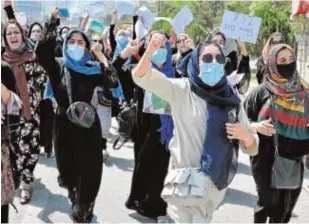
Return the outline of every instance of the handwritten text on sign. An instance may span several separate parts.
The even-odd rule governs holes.
[[[225,34],[226,37],[251,43],[255,44],[257,40],[261,23],[262,19],[258,17],[254,17],[239,13],[231,11],[225,10],[223,18],[221,25],[220,31]]]

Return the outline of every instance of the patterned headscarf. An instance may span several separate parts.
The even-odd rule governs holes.
[[[278,70],[276,61],[278,55],[281,50],[286,49],[290,50],[294,56],[294,51],[290,46],[283,44],[278,44],[273,47],[270,52],[268,58],[268,69],[269,71],[267,75],[265,84],[272,97],[264,104],[259,114],[258,120],[261,121],[272,117],[276,130],[277,134],[293,139],[297,139],[302,140],[309,139],[309,86],[299,75],[295,69],[292,79],[286,79],[281,76]],[[274,118],[271,114],[272,102],[274,105]]]

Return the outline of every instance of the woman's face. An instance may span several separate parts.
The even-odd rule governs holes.
[[[8,46],[12,51],[17,50],[18,50],[21,45],[22,45],[23,41],[21,30],[19,29],[17,25],[13,24],[9,24],[6,31],[6,37],[8,44]]]
[[[68,41],[68,45],[77,45],[81,47],[85,50],[86,50],[86,42],[83,37],[80,33],[73,33],[73,34],[69,40]]]
[[[288,49],[284,49],[282,50],[278,53],[276,61],[277,65],[282,65],[289,64],[295,62],[295,57],[294,57],[292,52]]]
[[[187,43],[186,45],[186,41],[189,39],[185,36],[180,36],[177,41],[177,47],[181,53],[185,53],[186,52],[190,49],[188,45]]]
[[[213,42],[219,45],[224,45],[224,40],[222,36],[220,35],[215,35],[212,40]]]
[[[65,27],[62,31],[61,35],[66,35],[69,31],[70,30],[66,28]]]
[[[31,38],[39,40],[41,39],[42,31],[41,27],[39,25],[35,25],[32,27],[31,34]]]
[[[92,41],[95,43],[103,44],[103,42],[102,37],[101,37],[97,35],[96,35],[92,37]]]
[[[204,47],[200,53],[199,60],[199,64],[207,63],[211,63],[216,62],[222,64],[225,62],[225,58],[224,57],[221,53],[218,47],[214,45],[209,45],[205,47]]]

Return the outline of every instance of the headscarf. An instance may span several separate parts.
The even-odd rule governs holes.
[[[238,148],[238,141],[230,141],[227,137],[225,124],[229,121],[228,115],[230,111],[240,107],[240,99],[233,90],[233,88],[228,84],[226,75],[214,86],[209,86],[202,81],[199,76],[200,72],[199,65],[199,51],[206,45],[204,44],[195,49],[192,53],[184,58],[182,62],[181,71],[186,71],[189,81],[191,90],[202,99],[206,102],[206,127],[200,163],[201,165],[201,171],[210,176],[211,179],[219,191],[226,188],[233,178],[237,169],[237,157],[237,152],[235,157],[233,156],[234,152],[233,146],[237,145],[236,151]],[[211,44],[219,48],[222,55],[223,53],[219,45],[213,43]]]
[[[171,139],[173,136],[174,123],[173,122],[172,116],[168,115],[160,115],[161,124],[161,128],[159,130],[161,134],[161,142],[167,149]],[[175,71],[172,65],[172,51],[171,46],[169,41],[167,39],[166,44],[167,54],[167,58],[165,63],[162,68],[160,68],[155,64],[151,61],[152,67],[164,74],[166,77],[171,78],[175,78]]]
[[[13,69],[16,82],[18,89],[19,94],[23,104],[22,114],[24,118],[29,119],[31,118],[31,113],[29,96],[28,87],[26,76],[24,69],[22,65],[26,62],[34,60],[34,56],[32,52],[29,51],[28,47],[27,38],[25,38],[23,30],[19,23],[15,22],[9,22],[5,25],[4,32],[5,51],[2,56],[4,61],[6,61],[12,68]],[[20,52],[16,51],[12,51],[9,46],[7,41],[6,34],[7,28],[10,24],[14,24],[17,26],[21,33],[23,42],[25,45],[22,51]]]
[[[271,117],[271,106],[273,101],[275,108],[275,116],[273,119],[277,133],[288,138],[304,140],[305,139],[309,139],[309,117],[309,85],[301,78],[296,69],[291,79],[286,79],[281,76],[278,70],[276,61],[278,55],[281,50],[286,49],[290,50],[296,59],[294,51],[290,46],[283,44],[278,44],[271,49],[268,58],[268,72],[266,76],[265,83],[267,90],[271,93],[271,97],[263,106],[259,114],[259,121],[265,120]]]
[[[97,75],[101,74],[101,68],[100,64],[91,62],[92,56],[91,52],[89,51],[91,44],[91,40],[88,34],[83,31],[79,29],[72,29],[74,30],[70,30],[64,41],[63,50],[63,57],[64,65],[69,68],[75,71],[76,72],[86,75]],[[83,58],[79,61],[78,62],[74,60],[68,55],[67,51],[68,45],[68,41],[72,36],[75,33],[80,33],[86,42],[86,48],[89,50],[86,50]]]
[[[41,29],[43,34],[43,28],[41,24],[37,22],[35,22],[32,24],[31,25],[29,29],[28,36],[28,40],[29,46],[31,50],[34,50],[35,47],[38,41],[38,40],[31,38],[32,30],[35,25],[39,26]]]
[[[125,32],[127,37],[129,37],[129,33],[127,31],[123,30],[119,30],[116,36],[116,43],[117,43],[114,55],[113,57],[114,59],[121,54],[122,51],[126,48],[127,44],[128,43],[123,44],[118,42],[117,40],[121,33],[124,32]],[[112,93],[114,97],[122,100],[125,99],[121,83],[119,81],[119,84],[117,88],[112,89]],[[124,64],[124,65],[128,65],[131,61],[132,57],[132,55],[130,55]]]

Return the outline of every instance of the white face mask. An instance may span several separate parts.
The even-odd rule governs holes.
[[[65,39],[67,35],[67,33],[65,33],[61,35],[62,39]]]

